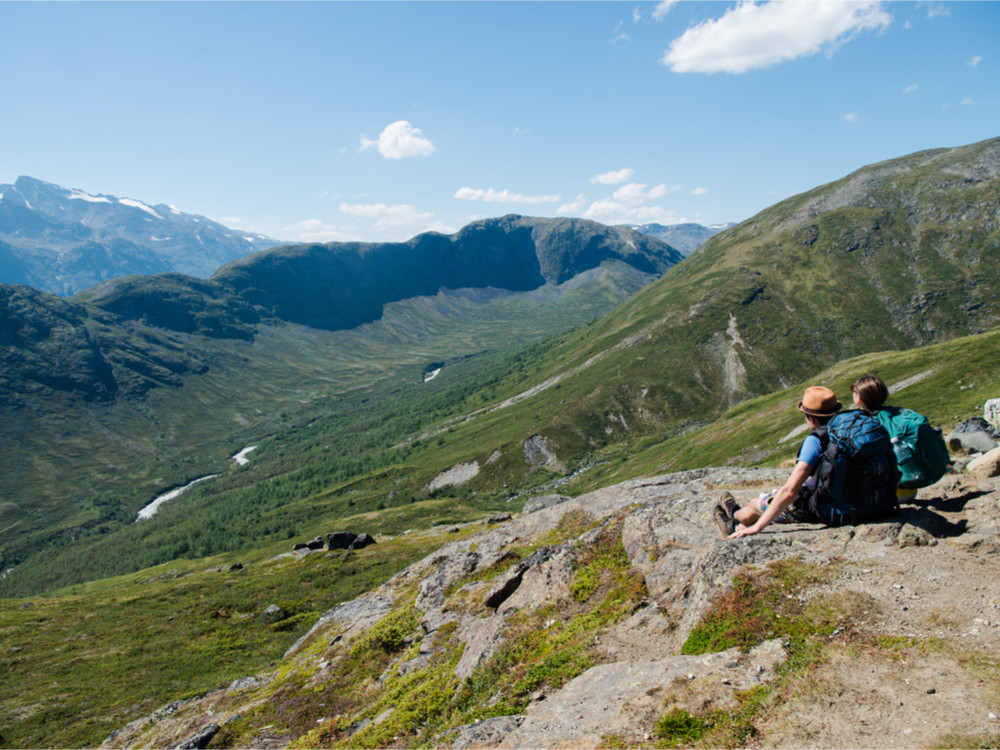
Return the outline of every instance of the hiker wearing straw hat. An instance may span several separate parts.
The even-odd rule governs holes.
[[[827,422],[840,412],[842,406],[831,389],[821,386],[812,386],[806,389],[798,408],[804,415],[811,432],[801,446],[795,466],[786,483],[774,493],[766,493],[753,499],[745,506],[740,508],[730,493],[724,493],[719,503],[714,510],[714,517],[724,538],[736,539],[759,532],[772,523],[783,523],[821,520],[814,517],[808,508],[794,502],[804,486],[815,481],[815,471],[819,467],[821,456],[825,448],[822,437]]]

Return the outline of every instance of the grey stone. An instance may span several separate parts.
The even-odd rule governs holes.
[[[915,546],[933,546],[937,544],[937,540],[925,529],[907,523],[902,526],[896,539],[897,546],[901,548]]]
[[[344,549],[349,549],[356,538],[355,533],[348,531],[338,531],[326,534],[326,541],[327,549],[331,550]]]
[[[523,513],[530,513],[563,503],[571,499],[570,497],[565,495],[554,494],[541,496],[529,499],[525,504],[523,508]]]
[[[348,548],[352,550],[361,549],[376,543],[375,539],[370,535],[366,533],[357,535]]]
[[[219,732],[221,726],[214,724],[209,724],[199,732],[176,746],[175,750],[201,750],[207,747],[212,738]]]
[[[1000,398],[995,398],[987,401],[984,405],[984,418],[995,430],[1000,431]]]
[[[1000,438],[1000,432],[991,425],[989,421],[983,418],[971,418],[960,423],[954,428],[953,433],[957,434],[968,433],[985,432],[993,438]]]
[[[987,453],[998,445],[992,429],[984,420],[969,420],[957,426],[953,432],[949,435],[946,442],[951,451],[964,451],[970,453]]]
[[[555,450],[558,446],[550,439],[543,435],[534,435],[523,442],[524,461],[530,466],[540,466],[555,467],[559,465]]]
[[[266,624],[271,624],[285,619],[288,615],[286,611],[277,605],[271,604],[257,616],[259,622]]]
[[[525,718],[523,715],[493,717],[456,728],[458,735],[452,742],[450,746],[454,750],[468,750],[490,748],[496,748],[505,737],[519,727]]]

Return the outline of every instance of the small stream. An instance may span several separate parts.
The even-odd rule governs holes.
[[[157,512],[160,505],[179,496],[192,486],[201,482],[214,478],[219,475],[214,474],[198,478],[183,486],[169,491],[159,496],[139,511],[135,522],[145,519],[151,518]]]
[[[178,497],[195,484],[217,477],[219,475],[213,474],[198,478],[183,486],[171,490],[156,497],[153,501],[142,508],[138,513],[135,522],[150,518],[156,514],[160,505]],[[241,466],[249,464],[248,454],[257,448],[256,444],[243,449],[231,457],[234,462]]]

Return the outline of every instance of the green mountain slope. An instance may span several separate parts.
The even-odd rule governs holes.
[[[52,533],[53,523],[32,542],[57,544],[58,550],[17,570],[40,588],[182,556],[232,550],[301,532],[316,520],[407,504],[432,496],[467,500],[482,511],[565,481],[598,482],[622,472],[630,454],[664,439],[679,453],[685,436],[744,402],[814,376],[841,359],[876,351],[909,349],[991,329],[998,322],[998,186],[1000,139],[965,147],[924,152],[859,170],[841,180],[784,201],[709,241],[702,249],[601,319],[508,356],[497,350],[529,339],[519,333],[535,314],[519,295],[492,298],[507,312],[479,319],[490,344],[451,329],[448,322],[475,309],[442,292],[428,305],[405,301],[391,305],[381,324],[352,330],[353,344],[310,327],[253,325],[253,337],[216,338],[179,332],[187,354],[209,364],[205,374],[185,378],[183,388],[151,390],[142,408],[157,421],[158,439],[133,488],[225,470],[225,477],[195,488],[148,528],[120,525],[143,503],[134,489],[115,504],[117,525],[106,523],[107,511],[95,508],[78,541]],[[300,274],[317,248],[268,255],[259,279]],[[250,472],[227,469],[227,456],[265,433]],[[128,314],[108,300],[128,300],[133,291],[109,296],[101,289],[100,310]],[[473,477],[455,485],[438,475],[458,464]],[[253,303],[246,308],[266,320],[284,306]],[[452,362],[429,384],[420,381],[431,364]],[[678,457],[663,451],[646,463],[674,465]],[[445,338],[422,338],[434,316]],[[211,296],[213,302],[248,299],[236,293]],[[516,234],[524,236],[520,218],[504,218]],[[242,289],[260,289],[258,283],[241,276]],[[487,348],[495,351],[487,356],[460,358]],[[231,270],[225,269],[213,283],[222,286]],[[127,325],[155,322],[142,314]],[[590,286],[576,298],[594,300]],[[15,591],[17,574],[2,584]],[[367,356],[380,354],[375,370]]]
[[[969,146],[923,153],[862,169],[846,178],[785,201],[712,239],[698,252],[603,319],[574,333],[539,361],[539,381],[559,386],[504,413],[505,421],[524,421],[521,440],[536,431],[550,437],[570,464],[596,448],[654,434],[675,434],[713,420],[728,407],[803,379],[842,359],[873,351],[910,348],[992,329],[1000,320],[1000,222],[1000,139]]]
[[[190,698],[268,668],[330,607],[369,590],[412,561],[483,526],[475,524],[453,532],[448,525],[483,513],[472,501],[441,497],[379,510],[375,507],[332,521],[329,515],[317,511],[296,538],[205,559],[195,557],[122,577],[74,586],[36,598],[0,600],[2,657],[6,678],[0,686],[0,716],[8,744],[20,747],[94,747],[114,730],[175,700]],[[711,425],[670,441],[640,446],[623,460],[607,460],[560,489],[571,495],[636,476],[692,466],[769,464],[791,456],[798,441],[793,433],[802,421],[795,407],[806,381],[736,406]],[[1000,342],[1000,330],[907,351],[875,353],[840,362],[814,377],[844,394],[858,372],[880,371],[894,389],[892,401],[916,408],[941,425],[980,412],[982,402],[1000,389],[1000,374],[991,365]],[[295,542],[329,530],[334,522],[339,527],[391,535],[352,557],[319,553],[302,559],[282,555]],[[282,711],[315,713],[311,690],[282,694]],[[291,514],[319,505],[320,493],[279,506]],[[282,607],[286,617],[272,624],[259,615],[270,603]],[[174,521],[197,510],[198,499],[172,509]],[[437,451],[446,453],[465,436],[459,427]],[[382,484],[383,494],[400,476],[372,477],[368,481]],[[562,531],[571,533],[573,523],[586,525],[590,518],[570,515]],[[436,527],[422,533],[401,533],[423,522]],[[528,652],[512,668],[523,669],[534,655]],[[93,547],[89,552],[107,554],[108,547]],[[59,681],[59,693],[50,691],[51,681]],[[40,671],[52,678],[40,682]],[[546,543],[561,541],[553,534]],[[829,627],[822,636],[829,643]]]
[[[368,418],[365,402],[384,399],[407,385],[422,388],[424,372],[445,366],[447,377],[406,397],[415,405],[400,411],[426,413],[419,405],[427,391],[451,380],[452,366],[479,352],[519,346],[596,318],[645,285],[680,256],[658,240],[588,222],[509,218],[476,223],[453,239],[434,234],[433,249],[445,242],[452,257],[462,258],[467,271],[436,267],[425,253],[419,282],[426,295],[393,300],[383,257],[406,251],[395,246],[282,248],[242,262],[242,293],[236,293],[229,270],[219,273],[226,283],[170,274],[114,280],[67,301],[26,287],[0,286],[0,469],[5,499],[0,511],[0,567],[17,564],[39,549],[70,544],[80,535],[104,534],[132,521],[137,511],[161,492],[201,476],[236,470],[229,456],[266,436],[331,415],[340,426]],[[278,288],[291,299],[311,301],[301,309],[332,310],[321,299],[368,285],[380,319],[340,331],[328,315],[321,329],[275,317],[289,307],[279,297],[246,299],[260,293],[262,279],[279,280]],[[532,289],[506,289],[474,259],[494,253],[527,253],[539,279]],[[359,263],[358,278],[346,277],[335,283],[308,263],[313,256]],[[485,233],[492,245],[474,239]]]

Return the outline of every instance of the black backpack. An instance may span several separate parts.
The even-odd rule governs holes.
[[[875,418],[863,411],[848,411],[836,415],[825,426],[812,432],[820,439],[823,449],[819,463],[812,474],[816,479],[815,488],[804,488],[797,502],[805,505],[813,515],[827,525],[838,526],[874,520],[892,513],[898,509],[896,493],[900,475],[889,434]]]

